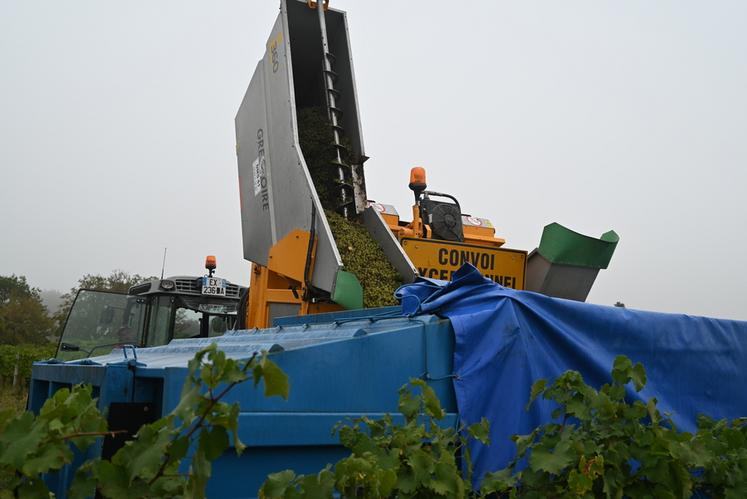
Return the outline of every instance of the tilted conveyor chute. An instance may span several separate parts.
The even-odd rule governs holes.
[[[264,57],[259,62],[236,117],[237,152],[238,156],[244,257],[256,264],[252,279],[252,293],[263,293],[263,297],[251,296],[255,325],[267,324],[275,316],[324,311],[309,294],[327,294],[330,300],[348,308],[361,307],[362,291],[356,277],[344,271],[341,258],[300,145],[298,111],[307,108],[326,109],[333,129],[337,158],[330,166],[338,176],[335,181],[340,200],[336,210],[348,219],[366,210],[366,198],[363,164],[367,158],[364,151],[345,13],[332,9],[313,9],[305,2],[282,0],[279,14],[268,40]],[[385,240],[382,246],[391,248],[390,261],[404,273],[403,280],[409,283],[414,277],[415,271],[400,246]],[[385,230],[370,230],[388,240],[394,238]],[[380,217],[373,215],[375,225],[386,227]],[[279,279],[296,283],[289,286],[272,282]],[[343,161],[339,152],[346,148],[347,162]],[[343,131],[346,138],[345,146],[341,144]]]

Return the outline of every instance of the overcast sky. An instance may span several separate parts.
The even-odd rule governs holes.
[[[747,3],[743,1],[460,1],[331,0],[333,7],[348,11],[367,161],[366,172],[369,198],[394,204],[402,214],[409,214],[412,194],[407,187],[410,166],[426,166],[430,188],[458,196],[465,212],[491,219],[510,247],[531,250],[538,245],[543,226],[554,221],[595,237],[612,228],[622,237],[609,269],[601,272],[588,301],[609,305],[620,299],[630,307],[747,320],[747,211],[744,200],[747,172]],[[278,11],[277,0],[135,2],[0,0],[0,274],[24,274],[35,287],[67,290],[85,273],[107,273],[116,268],[143,274],[160,274],[163,247],[168,247],[166,274],[201,274],[205,254],[216,254],[219,274],[246,285],[249,265],[242,257],[233,120]]]

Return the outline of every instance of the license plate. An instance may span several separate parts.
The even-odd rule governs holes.
[[[225,279],[220,278],[206,277],[202,277],[202,294],[207,295],[226,296],[226,283]]]

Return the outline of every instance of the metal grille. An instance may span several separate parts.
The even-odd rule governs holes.
[[[176,279],[176,291],[182,293],[180,292],[188,293],[201,294],[201,289],[199,280],[195,279]]]
[[[234,298],[238,298],[239,296],[239,286],[232,284],[228,284],[227,282],[226,291],[226,296],[229,297]]]

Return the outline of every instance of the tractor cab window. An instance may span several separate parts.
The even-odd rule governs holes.
[[[137,346],[142,346],[143,338],[143,331],[146,308],[147,308],[147,298],[135,296],[128,296],[120,327],[117,332],[118,340],[124,344],[131,344]]]
[[[200,336],[201,328],[201,322],[207,318],[203,318],[203,313],[184,307],[178,307],[176,311],[174,326],[174,338],[191,338]]]
[[[171,320],[174,303],[174,298],[170,296],[157,296],[154,300],[151,308],[146,341],[146,346],[158,346],[167,344],[170,340],[171,328]]]
[[[109,353],[114,347],[126,344],[141,345],[145,312],[147,304],[146,298],[116,293],[83,289],[79,291],[68,315],[55,358],[67,361]]]
[[[199,336],[203,337],[207,336],[211,337],[223,335],[228,330],[235,328],[237,320],[237,312],[238,302],[210,297],[183,297],[180,297],[180,304],[194,314],[194,317],[199,317]]]
[[[228,329],[234,327],[236,315],[236,304],[215,298],[160,295],[154,298],[151,307],[146,346],[159,346],[167,344],[173,339],[182,339],[222,335]]]
[[[213,296],[187,296],[175,294],[128,295],[117,293],[87,290],[81,290],[76,297],[64,328],[56,358],[66,361],[110,353],[113,348],[124,345],[144,346],[149,347],[165,345],[174,339],[220,336],[236,325],[238,303],[234,300]]]
[[[218,315],[216,316],[210,316],[210,329],[208,333],[209,337],[221,336],[227,332],[228,330],[235,329],[236,322],[236,317],[234,314],[233,316],[229,315],[225,316]]]

